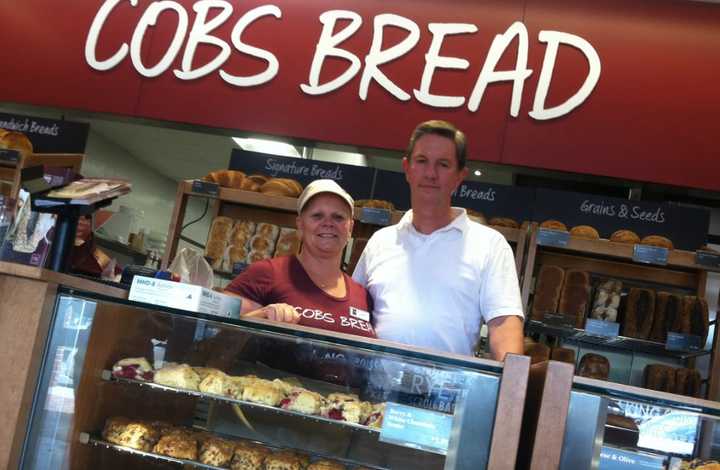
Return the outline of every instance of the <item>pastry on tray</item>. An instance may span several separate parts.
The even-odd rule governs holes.
[[[169,364],[156,371],[154,377],[154,382],[161,385],[189,390],[193,390],[197,391],[200,381],[200,377],[198,374],[193,368],[186,364]]]
[[[288,410],[310,415],[319,415],[324,401],[323,395],[298,387],[291,390],[287,397],[282,400],[280,404],[281,408]]]
[[[231,460],[232,460],[236,444],[235,442],[216,437],[212,437],[202,442],[200,447],[199,460],[201,463],[218,467],[229,467]]]
[[[157,428],[149,423],[139,420],[133,420],[123,417],[113,417],[106,420],[105,426],[102,432],[102,437],[110,443],[135,449],[147,452],[151,451],[153,447],[160,437]]]
[[[636,244],[640,243],[640,238],[635,232],[628,230],[618,230],[613,233],[610,238],[610,241],[620,243],[632,244]]]
[[[152,381],[153,379],[153,368],[147,360],[143,357],[139,357],[137,358],[128,358],[122,359],[115,363],[112,368],[112,374],[116,377],[139,380]]]
[[[551,219],[545,221],[540,224],[539,228],[545,229],[561,231],[567,232],[568,230],[566,225],[562,222],[555,220]]]
[[[600,237],[598,231],[594,227],[587,225],[580,225],[573,227],[570,231],[570,235],[574,237],[580,238],[591,239],[599,239]]]
[[[231,470],[263,470],[265,459],[272,452],[267,448],[257,444],[245,441],[236,443],[230,467]]]
[[[198,456],[198,440],[195,434],[189,430],[178,428],[170,431],[161,437],[157,443],[153,448],[153,453],[164,455],[175,458],[191,460],[197,460]]]
[[[245,386],[242,392],[242,400],[271,406],[278,406],[285,397],[285,395],[279,386],[270,381],[262,379],[255,379]]]
[[[328,460],[319,460],[312,463],[308,466],[306,470],[344,470],[347,468],[343,464],[334,461]]]

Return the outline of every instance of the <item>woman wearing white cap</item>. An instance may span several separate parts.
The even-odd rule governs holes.
[[[302,245],[299,255],[280,257],[253,263],[227,286],[225,291],[243,298],[241,316],[258,317],[364,336],[375,337],[370,316],[372,301],[367,291],[341,270],[342,253],[352,232],[353,224],[352,214],[354,203],[353,198],[333,180],[323,179],[314,181],[308,185],[298,199],[298,215],[296,222]]]

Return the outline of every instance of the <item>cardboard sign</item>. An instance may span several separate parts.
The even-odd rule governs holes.
[[[418,449],[443,455],[447,453],[453,417],[452,415],[412,407],[395,403],[387,403],[379,439],[380,441],[406,447]]]

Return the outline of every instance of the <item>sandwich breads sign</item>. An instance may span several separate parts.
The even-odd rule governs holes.
[[[357,94],[362,101],[368,100],[368,88],[373,82],[401,103],[413,100],[435,109],[465,108],[472,113],[478,110],[488,86],[497,83],[512,83],[509,113],[513,118],[518,116],[526,80],[533,74],[539,75],[529,116],[538,121],[556,119],[566,115],[579,106],[591,95],[600,78],[601,62],[599,54],[587,40],[569,32],[541,30],[536,39],[546,47],[540,71],[529,68],[528,53],[530,40],[527,28],[521,21],[515,21],[494,37],[480,71],[471,87],[448,94],[433,93],[443,87],[440,71],[467,71],[471,64],[468,58],[478,57],[478,51],[470,51],[465,57],[443,55],[443,44],[454,37],[477,34],[479,28],[473,23],[430,22],[420,25],[408,17],[385,12],[368,19],[351,10],[336,9],[322,12],[317,19],[323,27],[317,39],[312,61],[308,64],[306,81],[296,84],[302,94],[309,96],[326,95],[349,85],[354,78],[360,77]],[[244,36],[261,22],[272,22],[280,33],[293,18],[284,18],[282,9],[274,4],[263,5],[243,11],[237,3],[224,0],[197,0],[188,9],[177,1],[167,0],[142,3],[138,0],[107,0],[100,5],[87,33],[84,49],[85,62],[96,71],[110,71],[128,60],[137,73],[148,79],[171,73],[180,81],[191,81],[215,74],[228,85],[239,88],[257,87],[272,82],[284,68],[276,54],[259,44],[246,42]],[[587,74],[577,90],[563,102],[550,107],[546,104],[558,53],[562,48],[573,48],[581,53],[588,62]],[[409,54],[424,54],[424,65],[417,89],[403,89],[383,72],[383,67]],[[119,5],[129,3],[137,12],[133,34],[109,53],[101,53],[104,30],[113,26]],[[161,21],[175,25],[174,34],[162,57],[150,63],[143,57],[142,50],[150,42],[148,32]],[[372,38],[362,55],[343,45],[359,31],[364,22],[372,22]],[[239,54],[265,63],[262,71],[249,75],[227,64],[233,54]],[[198,65],[195,51],[204,46],[213,46],[216,51],[211,59]],[[513,69],[499,69],[500,59],[510,50],[515,50]],[[322,73],[332,61],[344,64],[339,73],[334,66],[331,78]],[[229,35],[218,31],[225,24],[233,25]],[[424,51],[418,47],[421,39],[429,45]],[[170,68],[181,57],[180,68]],[[390,31],[402,33],[400,41]]]

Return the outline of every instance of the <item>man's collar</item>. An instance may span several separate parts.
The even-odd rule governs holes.
[[[452,207],[453,220],[447,225],[436,230],[431,233],[436,233],[454,230],[458,230],[464,234],[469,227],[469,219],[466,211],[464,208],[456,207]],[[412,223],[413,217],[413,212],[411,208],[402,217],[398,224],[400,230],[411,230],[418,233]]]

